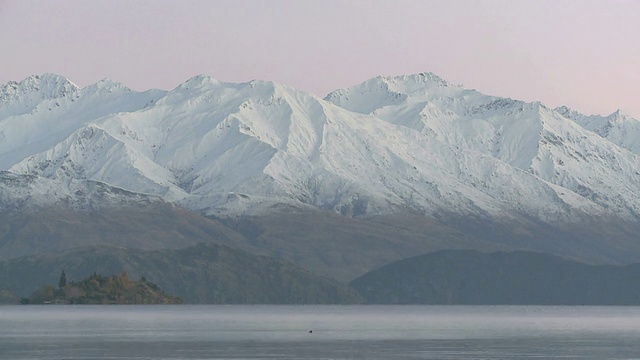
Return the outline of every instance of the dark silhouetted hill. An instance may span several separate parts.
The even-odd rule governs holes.
[[[602,265],[589,265],[546,254],[522,251],[485,253],[468,250],[446,250],[397,261],[370,272],[352,281],[350,285],[359,291],[367,303],[378,304],[515,304],[582,305],[640,305],[640,264],[624,266]]]

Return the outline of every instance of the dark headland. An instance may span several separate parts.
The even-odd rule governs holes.
[[[485,304],[508,305],[640,305],[640,264],[623,266],[605,265],[590,265],[547,254],[523,251],[484,253],[468,250],[446,250],[414,257],[392,263],[370,272],[352,281],[349,285],[358,290],[368,304]]]

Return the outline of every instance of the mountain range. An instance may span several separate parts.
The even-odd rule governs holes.
[[[171,90],[135,91],[108,79],[81,89],[63,76],[44,74],[0,86],[0,260],[103,244],[150,250],[186,248],[202,242],[219,242],[255,253],[285,258],[311,271],[346,281],[391,261],[434,250],[460,248],[487,250],[526,249],[547,252],[594,263],[628,263],[640,260],[640,121],[618,111],[608,116],[585,115],[566,107],[550,108],[545,105],[486,95],[448,82],[431,73],[381,77],[329,93],[324,99],[272,81],[225,83],[206,76],[195,76]]]

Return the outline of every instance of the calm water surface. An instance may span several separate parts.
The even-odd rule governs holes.
[[[0,306],[0,359],[337,359],[544,359],[551,358],[580,359],[640,359],[640,307],[439,306],[178,306]]]

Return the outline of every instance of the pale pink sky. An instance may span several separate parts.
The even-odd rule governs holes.
[[[450,81],[489,94],[531,101],[538,100],[552,107],[565,104],[584,113],[609,114],[618,108],[640,119],[640,1],[634,0],[450,0],[434,1],[422,0],[356,1],[320,0],[136,1],[0,0],[0,83],[46,72],[59,73],[82,87],[107,77],[138,90],[153,88],[170,89],[196,74],[207,74],[224,81],[240,82],[255,79],[273,80],[323,96],[331,90],[356,84],[377,75],[397,75],[431,71]]]

